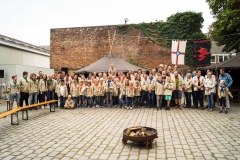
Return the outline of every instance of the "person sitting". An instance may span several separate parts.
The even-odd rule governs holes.
[[[71,95],[68,95],[68,97],[66,101],[65,102],[64,108],[67,109],[73,109],[74,107],[74,102],[71,97]]]

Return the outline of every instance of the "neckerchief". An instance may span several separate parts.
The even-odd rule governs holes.
[[[14,86],[15,88],[17,85],[17,81],[14,82],[13,80]]]
[[[149,78],[151,84],[152,79],[153,81],[153,76],[152,78]]]
[[[34,83],[35,84],[36,84],[36,80],[32,79],[32,80]]]
[[[45,89],[46,87],[46,79],[43,79],[43,80],[45,84]]]
[[[48,80],[48,84],[51,85],[52,85],[52,80]]]
[[[108,87],[110,87],[110,85],[111,81],[108,81]]]
[[[158,83],[163,84],[164,84],[164,81],[157,80]]]
[[[28,82],[27,78],[22,77],[24,78],[26,82]]]
[[[224,84],[224,86],[220,86],[220,92],[224,92],[224,91],[226,87]]]

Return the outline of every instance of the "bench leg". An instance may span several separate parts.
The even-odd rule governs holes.
[[[11,125],[19,125],[18,112],[17,112],[13,114],[11,114]],[[13,116],[16,115],[17,121],[17,123],[14,123],[13,120]]]
[[[28,109],[24,109],[26,110],[22,110],[22,120],[28,120]],[[25,111],[26,117],[25,119],[24,113]]]
[[[10,109],[10,102],[7,102],[7,111],[11,110]]]
[[[52,103],[48,105],[50,105],[50,112],[55,112],[55,105]]]

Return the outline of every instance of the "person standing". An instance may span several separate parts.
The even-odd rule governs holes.
[[[17,103],[17,107],[20,107],[20,85],[18,81],[17,80],[17,75],[13,75],[15,76],[12,76],[12,82],[11,80],[9,84],[10,96],[10,102],[11,102],[10,106],[10,110],[11,110],[13,109],[14,97]]]
[[[184,81],[185,87],[184,91],[185,90],[184,94],[185,92],[186,102],[186,108],[191,108],[191,102],[192,88],[192,82],[193,84],[191,73],[187,73],[186,76],[185,80]]]
[[[225,82],[226,89],[227,87],[229,91],[231,86],[232,86],[233,82],[232,77],[227,73],[226,73],[224,68],[222,68],[221,70],[220,68],[220,73],[218,81],[218,85],[220,86],[220,81],[222,80],[226,81]],[[227,93],[225,98],[226,102],[226,106],[228,110],[230,107],[229,96]]]
[[[23,74],[23,76],[21,77],[19,81],[20,87],[20,107],[24,106],[23,105],[24,100],[25,101],[25,105],[28,106],[29,102],[28,104],[29,92],[29,83],[28,76],[28,72],[24,71]]]
[[[205,80],[203,76],[201,76],[201,72],[199,69],[196,73],[196,75],[197,76],[193,77],[194,95],[194,100],[195,98],[194,107],[197,108],[198,108],[198,101],[200,104],[200,109],[201,107],[203,111],[204,110],[203,101],[203,96],[204,86]]]
[[[216,89],[215,88],[215,79],[212,75],[211,71],[210,70],[207,74],[207,79],[206,77],[204,85],[205,89],[205,95],[207,96],[208,104],[208,110],[211,111],[213,110],[214,106],[214,101]]]
[[[149,108],[153,108],[154,103],[155,89],[155,80],[152,73],[150,73],[149,76],[149,78],[147,82],[148,90],[148,106]]]
[[[43,79],[40,80],[39,84],[40,96],[39,96],[41,100],[41,102],[45,102],[46,100],[46,95],[48,87],[47,86],[47,75],[45,74],[43,74]],[[43,109],[46,105],[43,105],[45,106],[42,106]]]
[[[181,106],[182,90],[183,79],[182,78],[178,73],[178,71],[174,71],[174,74],[172,78],[173,86],[173,96],[175,100],[176,108],[182,109]]]
[[[143,109],[144,105],[144,101],[146,101],[146,106],[148,103],[148,88],[147,81],[148,77],[146,73],[143,78],[141,80],[141,105]]]
[[[39,86],[37,78],[35,73],[33,73],[30,75],[29,86],[29,91],[30,101],[30,105],[35,104],[37,104],[38,93],[39,91]]]
[[[47,81],[47,94],[46,92],[47,96],[47,100],[49,101],[50,100],[54,100],[55,96],[55,91],[57,83],[55,79],[53,79],[53,75],[50,75],[48,80]]]
[[[107,107],[108,107],[112,108],[113,101],[112,97],[114,89],[114,82],[112,82],[112,76],[108,76],[108,79],[106,83],[105,84],[106,98],[106,103]]]
[[[157,105],[157,110],[162,108],[162,102],[164,95],[164,83],[166,82],[162,81],[162,77],[160,76],[159,76],[156,82],[155,89],[156,98],[157,102],[156,105],[157,103],[156,107]]]

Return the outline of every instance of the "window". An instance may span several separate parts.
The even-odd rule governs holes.
[[[223,58],[225,58],[221,55],[219,55],[218,58],[219,62],[218,60],[219,63],[224,61]]]
[[[224,61],[228,60],[228,55],[224,55]]]
[[[214,55],[215,56],[211,56],[211,63],[216,63],[216,56]]]

